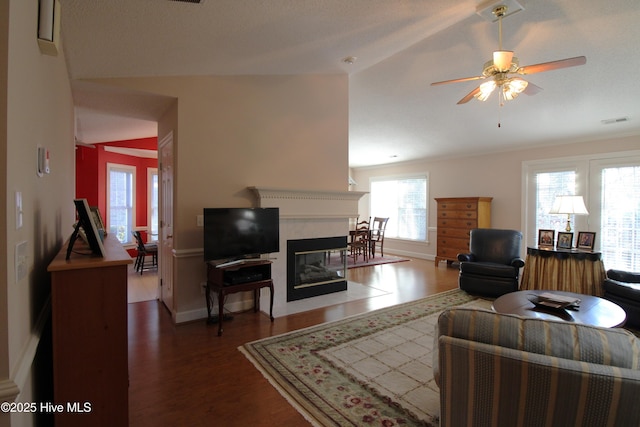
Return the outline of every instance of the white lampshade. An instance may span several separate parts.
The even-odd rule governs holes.
[[[562,195],[564,196],[556,196],[556,199],[552,208],[549,212],[551,214],[567,214],[567,220],[566,231],[571,233],[570,215],[584,215],[588,214],[584,201],[582,196]]]
[[[581,196],[561,195],[563,196],[557,196],[553,206],[549,213],[552,214],[577,214],[584,215],[589,214],[584,203],[583,197]]]
[[[511,68],[512,60],[514,52],[512,51],[504,51],[501,50],[493,52],[493,62],[495,67],[501,72],[506,72]]]

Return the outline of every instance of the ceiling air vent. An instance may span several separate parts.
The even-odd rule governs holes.
[[[189,3],[200,4],[202,0],[170,0],[168,1],[180,2]]]
[[[629,117],[620,117],[618,118],[617,118],[602,120],[602,124],[615,124],[629,121]]]

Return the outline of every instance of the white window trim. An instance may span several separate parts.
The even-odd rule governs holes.
[[[151,226],[152,222],[151,208],[152,204],[152,192],[153,194],[152,176],[154,175],[158,176],[159,181],[158,168],[147,168],[147,230],[146,230],[149,235],[146,240],[158,240],[158,236],[151,236],[152,228]]]
[[[132,173],[132,222],[133,220],[132,230],[137,230],[136,217],[136,166],[114,163],[106,163],[106,181],[107,185],[106,190],[106,207],[107,225],[106,223],[107,230],[111,230],[110,217],[110,190],[111,186],[110,179],[110,172],[112,169],[117,170],[127,171]],[[127,236],[128,242],[132,242],[134,236]]]
[[[401,237],[385,237],[385,239],[393,240],[402,242],[419,243],[429,243],[429,220],[430,210],[429,206],[430,196],[429,198],[430,179],[429,172],[424,172],[420,173],[402,174],[370,177],[369,180],[369,189],[371,189],[371,183],[378,181],[400,180],[409,179],[426,179],[426,196],[425,200],[426,218],[426,236],[424,240],[403,238]],[[372,214],[371,195],[369,198],[369,214],[373,220]]]

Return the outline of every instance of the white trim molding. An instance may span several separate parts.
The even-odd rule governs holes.
[[[8,378],[3,378],[5,379],[0,379],[0,402],[14,402],[20,392],[19,388],[15,382]]]
[[[259,187],[247,187],[256,194],[260,207],[280,207],[280,218],[354,218],[358,216],[358,200],[368,192],[350,191],[333,191],[290,189]]]

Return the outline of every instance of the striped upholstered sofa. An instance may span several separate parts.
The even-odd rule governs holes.
[[[436,341],[438,350],[434,352],[434,377],[440,388],[440,426],[640,426],[640,341],[631,333],[623,329],[607,329],[569,323],[525,318],[476,309],[454,308],[445,311],[440,315],[436,328]]]

